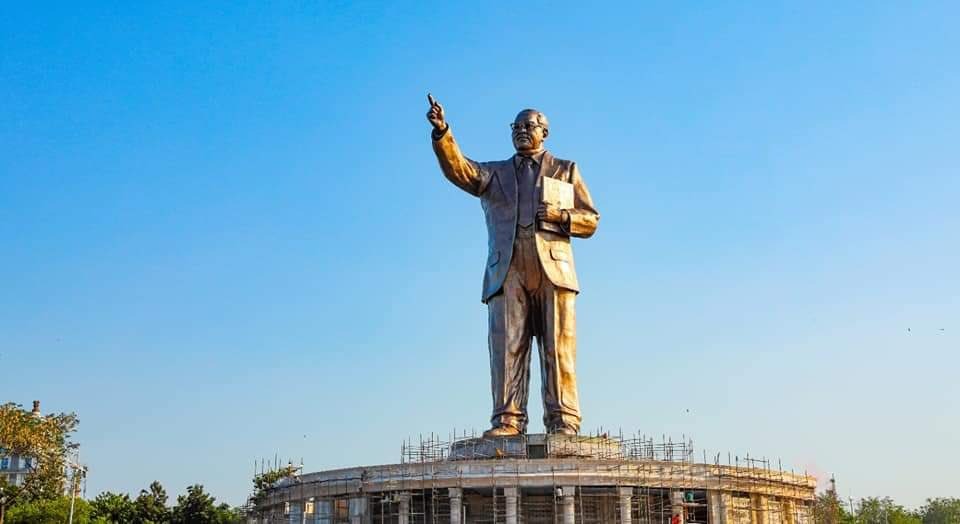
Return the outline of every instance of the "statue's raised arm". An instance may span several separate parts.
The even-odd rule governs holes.
[[[475,196],[480,196],[485,190],[492,174],[481,164],[473,161],[463,155],[455,140],[448,124],[445,119],[444,109],[431,94],[428,94],[428,101],[431,107],[427,113],[427,119],[433,127],[431,134],[433,145],[441,170],[446,178],[458,187]]]

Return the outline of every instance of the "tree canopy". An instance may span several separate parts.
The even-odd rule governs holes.
[[[171,524],[234,524],[242,521],[241,515],[227,504],[216,505],[215,498],[204,492],[203,485],[188,486],[186,495],[178,496],[177,503],[172,512]]]
[[[99,518],[109,523],[126,524],[134,521],[136,508],[134,503],[130,498],[128,494],[118,494],[110,492],[102,492],[91,502],[92,510],[92,517]]]
[[[64,473],[68,458],[79,446],[69,439],[80,421],[74,413],[64,413],[39,416],[23,409],[21,405],[14,403],[0,404],[0,450],[7,455],[15,455],[31,458],[31,470],[21,485],[16,486],[0,480],[0,524],[4,522],[6,509],[20,502],[27,502],[56,499],[62,495],[66,479]]]
[[[170,518],[170,511],[167,507],[168,498],[166,492],[162,486],[157,480],[150,484],[149,489],[142,490],[134,502],[135,508],[135,512],[134,522],[137,524],[159,524],[169,522]]]
[[[238,524],[243,522],[241,512],[224,503],[217,504],[214,497],[206,493],[201,485],[187,487],[187,493],[178,497],[177,504],[172,508],[167,506],[168,497],[166,491],[158,481],[154,481],[133,500],[128,494],[102,492],[90,502],[78,497],[74,501],[74,524]],[[68,520],[71,499],[67,495],[54,498],[32,501],[21,501],[9,510],[6,524],[62,524]]]
[[[254,493],[252,497],[253,504],[259,504],[265,496],[267,491],[278,481],[282,479],[294,476],[299,468],[289,463],[287,466],[277,469],[268,471],[254,476],[253,480],[254,488]]]
[[[855,516],[855,521],[859,523],[896,524],[921,524],[921,518],[914,512],[908,511],[904,507],[897,504],[889,497],[880,498],[874,497],[868,497],[861,500],[860,504]]]
[[[960,498],[935,498],[933,499],[927,499],[925,504],[917,512],[923,524],[953,524],[960,523]]]
[[[57,498],[33,501],[24,501],[11,508],[6,515],[6,524],[62,524],[68,521],[71,501],[68,496],[61,496]],[[97,518],[92,518],[92,507],[90,503],[78,497],[74,502],[74,524],[108,524],[107,521]]]

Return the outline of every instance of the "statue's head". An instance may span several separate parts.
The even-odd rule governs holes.
[[[524,109],[517,115],[513,124],[511,124],[513,144],[517,152],[521,153],[528,152],[535,152],[541,150],[546,139],[549,133],[549,126],[548,121],[545,115],[539,111],[534,109]]]

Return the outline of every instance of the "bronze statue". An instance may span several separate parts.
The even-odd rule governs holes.
[[[463,156],[446,121],[443,107],[429,94],[430,108],[426,117],[433,127],[432,144],[443,174],[456,186],[480,199],[486,218],[489,251],[484,274],[482,301],[488,305],[489,331],[488,339],[493,403],[492,426],[484,436],[509,436],[526,433],[531,339],[536,338],[540,354],[544,423],[549,433],[578,434],[581,421],[575,373],[576,337],[574,299],[579,290],[569,237],[589,238],[597,227],[599,216],[575,162],[556,158],[542,147],[549,134],[549,125],[545,115],[536,110],[526,109],[520,112],[511,126],[515,155],[504,161],[476,162]],[[564,185],[557,182],[567,183],[572,190],[572,204],[564,208],[545,201],[541,196],[546,185]]]

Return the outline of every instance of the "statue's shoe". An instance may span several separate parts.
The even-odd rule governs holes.
[[[569,435],[574,436],[578,434],[578,431],[572,427],[567,425],[561,425],[549,429],[548,431],[550,434],[554,434]]]
[[[496,426],[484,432],[482,437],[486,438],[505,437],[520,435],[521,433],[519,429],[515,427],[507,425],[502,425],[500,426]]]

